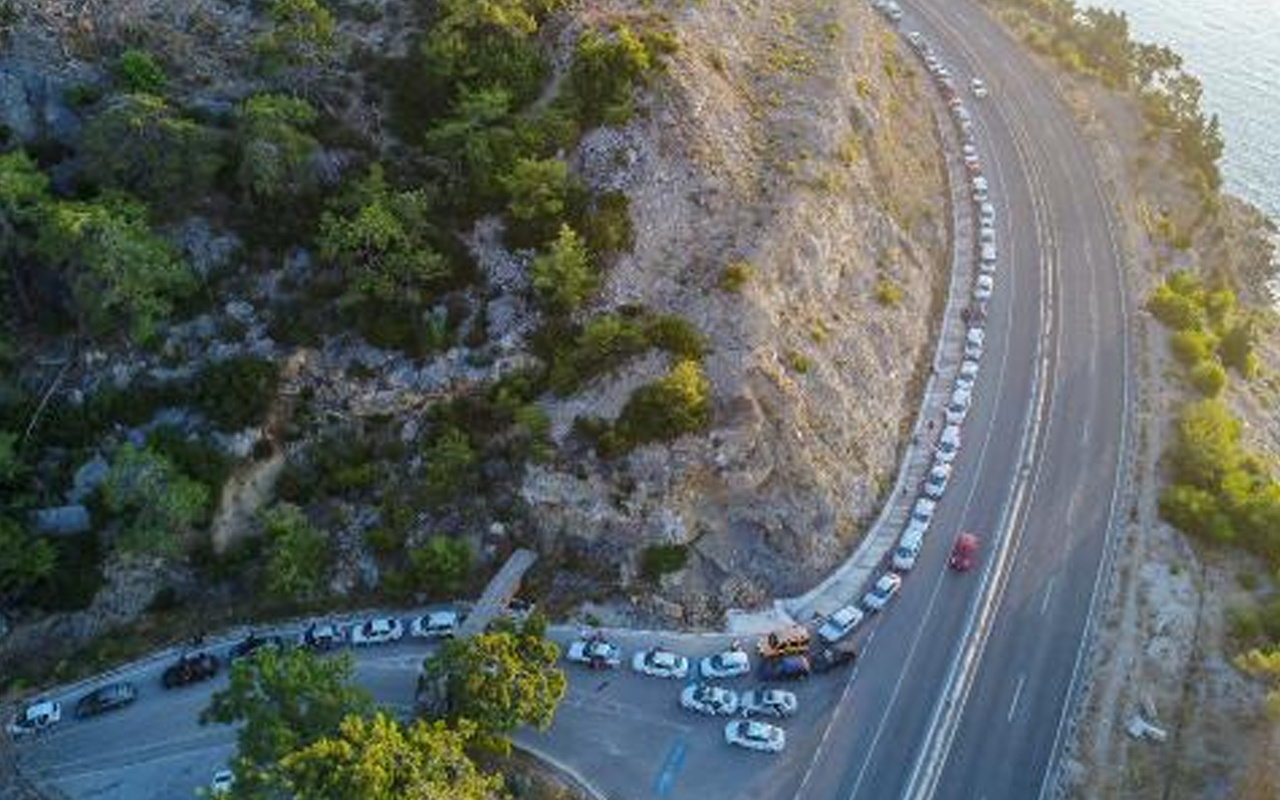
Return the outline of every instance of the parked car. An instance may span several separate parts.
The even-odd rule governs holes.
[[[956,377],[956,388],[966,387],[971,389],[975,383],[980,367],[979,362],[975,360],[965,359],[961,364]]]
[[[989,202],[980,203],[979,210],[979,219],[982,224],[987,224],[994,225],[996,217],[996,213],[994,205]]]
[[[993,295],[994,285],[993,277],[989,274],[981,274],[976,279],[973,291],[973,298],[977,301],[986,301]]]
[[[134,702],[137,696],[136,687],[130,682],[118,682],[102,686],[82,696],[77,702],[75,708],[75,716],[79,718],[87,718],[123,708]]]
[[[321,651],[333,649],[345,643],[346,637],[343,628],[339,625],[331,623],[313,623],[304,632],[301,639],[301,644],[309,649]]]
[[[764,681],[787,680],[794,680],[808,677],[812,669],[808,657],[803,655],[788,655],[776,658],[762,660],[758,670],[758,677]]]
[[[988,89],[984,81],[981,78],[975,77],[971,79],[970,86],[971,91],[975,98],[984,99],[989,95]]]
[[[750,672],[750,662],[747,653],[741,650],[731,649],[700,659],[700,674],[705,678],[734,678]]]
[[[984,243],[981,245],[979,258],[980,270],[987,273],[994,272],[996,264],[998,260],[998,251],[996,246],[993,241],[992,243]]]
[[[921,527],[909,527],[901,536],[898,543],[893,552],[891,559],[891,565],[893,569],[904,573],[913,569],[923,545],[925,530]]]
[[[974,326],[967,330],[965,343],[964,354],[967,359],[975,360],[980,359],[984,352],[985,334],[982,328]]]
[[[750,720],[740,720],[727,723],[725,729],[725,739],[728,744],[760,752],[778,753],[785,748],[785,732],[777,726]]]
[[[736,693],[729,689],[709,684],[695,683],[685,687],[680,696],[680,705],[684,708],[700,713],[715,716],[731,716],[737,712],[739,705],[739,699]]]
[[[936,500],[940,499],[945,492],[952,470],[951,464],[939,463],[933,465],[923,484],[922,491],[926,496]]]
[[[973,567],[980,544],[979,538],[971,533],[961,533],[955,541],[948,564],[950,568],[956,571],[967,571]]]
[[[831,614],[818,630],[818,636],[823,642],[833,643],[842,639],[849,635],[861,624],[865,615],[861,610],[852,605],[846,605]]]
[[[219,797],[229,795],[235,783],[235,777],[233,772],[228,769],[221,769],[214,773],[210,783],[210,796]]]
[[[937,505],[935,501],[926,497],[921,497],[916,500],[911,513],[910,520],[926,526],[930,523],[934,514]]]
[[[949,425],[944,428],[935,450],[935,458],[937,463],[949,464],[953,462],[958,455],[961,444],[961,434],[959,425]]]
[[[989,184],[985,177],[981,176],[974,176],[971,181],[972,197],[974,202],[980,204],[989,201]]]
[[[884,609],[887,605],[898,593],[902,584],[901,576],[892,572],[886,572],[880,576],[871,589],[866,592],[862,599],[862,606],[866,611],[874,613]]]
[[[16,738],[36,734],[49,729],[61,721],[62,715],[62,708],[59,702],[48,700],[41,700],[29,704],[20,710],[7,726],[8,733]]]
[[[798,700],[794,693],[779,689],[770,688],[748,691],[740,697],[740,711],[744,716],[763,715],[771,716],[780,718],[789,716],[795,713],[798,707]]]
[[[637,653],[633,656],[632,667],[635,672],[648,676],[662,678],[683,679],[688,675],[690,664],[686,657],[661,648],[652,648]]]
[[[210,653],[204,652],[184,654],[178,661],[166,668],[162,675],[162,684],[164,688],[169,689],[204,681],[217,675],[220,665],[217,657]]]
[[[583,664],[593,669],[617,668],[621,663],[621,651],[619,646],[598,636],[579,639],[571,643],[566,653],[567,660],[576,663]]]
[[[824,673],[843,665],[855,663],[857,658],[857,652],[852,643],[843,642],[834,645],[818,648],[810,657],[811,666],[814,672]]]
[[[371,645],[387,643],[398,641],[403,638],[404,628],[403,623],[397,618],[375,618],[361,622],[352,629],[351,636],[352,645]]]
[[[770,632],[758,641],[757,648],[760,655],[767,658],[787,654],[807,652],[811,637],[809,630],[803,626],[794,625],[786,628]]]
[[[957,425],[963,422],[969,411],[972,399],[971,391],[962,387],[956,387],[944,411],[945,420],[949,424]]]
[[[229,663],[250,656],[261,649],[268,648],[280,651],[286,649],[286,643],[283,637],[272,635],[260,636],[252,632],[233,646],[229,653]]]
[[[461,621],[461,617],[458,612],[451,610],[440,610],[427,613],[412,620],[410,624],[410,635],[415,638],[452,638],[456,633]]]

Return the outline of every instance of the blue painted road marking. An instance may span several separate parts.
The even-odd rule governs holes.
[[[667,797],[670,793],[676,779],[684,764],[687,753],[687,742],[682,738],[676,741],[668,751],[654,784],[654,792],[657,797]]]

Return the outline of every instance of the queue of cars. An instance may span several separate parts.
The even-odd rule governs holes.
[[[280,635],[251,632],[227,650],[226,663],[230,664],[265,649],[282,650],[295,645],[318,651],[330,650],[349,643],[356,646],[389,643],[403,638],[406,628],[414,639],[452,638],[461,623],[462,615],[453,610],[439,610],[405,621],[395,618],[375,618],[358,622],[348,628],[333,622],[316,622],[307,627],[295,642]],[[184,652],[161,672],[160,683],[164,689],[176,689],[210,680],[220,673],[224,661],[211,651],[197,649]],[[127,680],[100,685],[79,698],[73,708],[76,718],[86,718],[121,709],[133,703],[137,697],[137,686]],[[63,720],[62,704],[42,698],[26,705],[5,728],[13,737],[24,737],[50,729]]]

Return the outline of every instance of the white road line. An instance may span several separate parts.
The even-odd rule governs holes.
[[[1025,684],[1026,677],[1025,673],[1019,675],[1019,678],[1010,705],[1007,717],[1007,722],[1012,722],[1014,716],[1020,699],[1021,694]]]
[[[1043,598],[1040,611],[1042,617],[1045,615],[1050,604],[1055,585],[1056,576],[1051,576],[1048,581],[1046,591]]]

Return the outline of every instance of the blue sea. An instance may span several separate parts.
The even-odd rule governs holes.
[[[1132,33],[1136,39],[1170,45],[1184,57],[1184,68],[1201,79],[1204,87],[1203,107],[1219,115],[1226,144],[1222,168],[1227,189],[1260,208],[1280,223],[1280,0],[1081,0],[1081,5],[1098,5],[1127,13]]]

